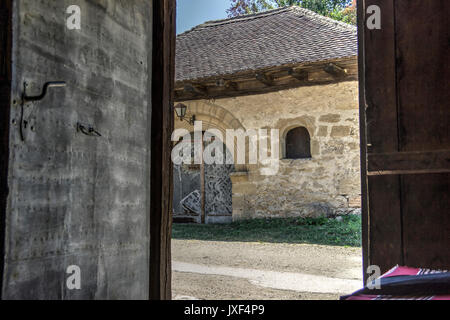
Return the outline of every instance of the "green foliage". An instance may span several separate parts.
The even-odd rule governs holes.
[[[357,15],[356,8],[347,8],[343,10],[336,9],[329,13],[328,16],[333,19],[336,20],[344,22],[348,24],[356,25],[357,21]]]
[[[313,11],[319,14],[330,17],[334,19],[348,23],[356,24],[356,7],[352,4],[352,0],[231,0],[231,6],[227,11],[230,17],[259,12],[261,11],[288,6],[296,5]]]
[[[361,246],[361,216],[346,216],[341,219],[343,220],[323,218],[298,218],[276,219],[259,219],[236,222],[231,224],[221,225],[173,224],[173,239],[189,239],[213,241],[265,242],[276,243],[301,243],[357,247]]]
[[[298,225],[320,225],[318,226],[325,225],[327,222],[328,224],[328,219],[324,217],[320,217],[322,218],[301,218],[297,219],[295,223]]]

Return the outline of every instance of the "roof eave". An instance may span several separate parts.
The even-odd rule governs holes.
[[[253,69],[245,70],[230,74],[218,75],[203,78],[182,80],[175,83],[176,97],[176,101],[182,101],[204,99],[215,99],[225,97],[232,97],[253,94],[258,94],[294,88],[303,86],[320,85],[345,81],[353,81],[358,79],[357,55],[346,57],[310,62],[293,63],[257,69]]]

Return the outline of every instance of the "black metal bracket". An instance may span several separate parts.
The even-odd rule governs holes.
[[[180,121],[185,121],[189,123],[189,124],[193,126],[194,125],[196,120],[196,116],[194,115],[192,115],[192,117],[188,119],[186,119],[186,117],[180,118],[179,117]]]
[[[35,102],[43,100],[45,97],[49,88],[64,87],[66,86],[66,82],[62,81],[53,81],[51,82],[46,82],[43,87],[40,95],[34,96],[28,96],[26,92],[26,89],[28,85],[25,81],[24,84],[21,104],[20,127],[20,136],[22,141],[25,141],[24,134],[23,135],[24,123],[24,105],[29,102]]]
[[[66,86],[66,82],[62,81],[54,81],[50,82],[46,82],[43,87],[41,94],[37,96],[28,96],[26,93],[27,84],[25,81],[24,86],[22,98],[23,103],[38,101],[42,100],[46,95],[48,90],[48,88],[65,87]]]

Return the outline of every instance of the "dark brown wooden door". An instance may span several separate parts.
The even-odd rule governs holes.
[[[363,225],[365,267],[378,264],[383,272],[397,264],[417,267],[440,268],[450,268],[450,107],[450,0],[363,0],[359,2],[361,104],[362,136],[364,212]],[[366,11],[372,4],[380,7],[381,29],[369,29],[366,23],[371,14]]]

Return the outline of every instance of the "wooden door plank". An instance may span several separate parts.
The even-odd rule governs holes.
[[[370,216],[369,222],[370,238],[369,244],[370,258],[370,264],[379,266],[384,273],[397,264],[403,264],[402,251],[402,223],[399,192],[399,176],[374,176],[368,178],[369,184],[369,194]]]
[[[450,132],[449,128],[450,118],[450,91],[448,87],[450,80],[450,28],[448,16],[450,9],[450,1],[418,1],[396,0],[395,4],[396,18],[396,52],[397,66],[399,150],[403,152],[395,156],[389,156],[391,163],[384,163],[385,169],[389,167],[417,173],[426,172],[429,174],[401,175],[401,194],[403,230],[403,252],[405,263],[412,266],[436,268],[450,268],[448,249],[450,245],[449,186],[450,177],[448,173],[433,174],[433,172],[450,172]],[[401,157],[408,154],[410,159]]]
[[[424,1],[396,0],[396,29],[398,86],[400,151],[411,151],[450,150],[450,110],[449,106],[450,96],[449,86],[450,82],[450,1],[440,0]]]
[[[206,194],[205,190],[206,188],[205,183],[206,185],[205,176],[205,164],[203,154],[204,156],[204,147],[205,147],[203,142],[204,140],[204,133],[202,133],[202,141],[200,142],[201,148],[201,158],[200,171],[200,175],[201,193],[200,191],[201,197],[201,219],[200,217],[201,224],[205,224],[206,222]]]
[[[403,218],[403,235],[405,264],[411,266],[438,269],[450,270],[450,173],[444,174],[410,175],[402,176],[402,203],[404,215]]]
[[[398,152],[398,144],[397,121],[396,69],[395,50],[395,12],[393,0],[365,0],[363,9],[365,14],[364,25],[364,79],[365,83],[364,98],[365,118],[367,154]],[[394,265],[402,262],[400,179],[396,176],[381,176],[379,177],[368,177],[368,217],[365,223],[367,223],[367,239],[368,260],[366,265],[378,265],[384,272]],[[370,30],[365,23],[367,16],[367,8],[372,5],[377,5],[381,10],[381,29]],[[371,159],[366,159],[368,167]]]
[[[448,250],[450,229],[449,212],[450,133],[449,128],[450,116],[448,83],[450,83],[450,29],[448,16],[450,1],[365,0],[364,9],[373,4],[381,8],[382,30],[369,30],[364,25],[364,47],[363,72],[365,105],[360,107],[366,116],[361,127],[367,126],[367,148],[368,156],[362,160],[367,167],[363,174],[368,177],[368,218],[366,224],[368,244],[365,248],[370,264],[380,265],[384,271],[396,264],[407,264],[419,267],[449,268]]]
[[[411,174],[415,173],[420,174],[427,173],[446,172],[450,172],[450,150],[446,151],[416,152],[402,152],[378,154],[368,154],[368,169],[369,175],[405,174]]]
[[[171,137],[173,130],[173,113],[175,62],[175,30],[176,8],[175,0],[158,0],[153,2],[153,49],[152,72],[152,113],[151,130],[152,134],[151,141],[151,189],[150,236],[151,240],[150,257],[150,299],[157,300],[171,300],[171,253],[172,199],[172,184]]]
[[[364,36],[365,24],[365,5],[364,0],[357,0],[357,16],[358,38],[358,66],[359,88],[359,110],[360,132],[360,147],[361,161],[360,165],[361,169],[361,187],[362,201],[361,205],[362,215],[361,219],[362,227],[362,244],[363,266],[363,277],[364,283],[366,282],[368,277],[367,272],[369,265],[370,256],[369,243],[369,226],[368,195],[367,166],[367,144],[366,121],[365,82],[365,70],[364,66],[365,56],[364,48],[365,44]]]
[[[372,5],[376,5],[380,7],[382,15],[382,23],[381,30],[376,29],[372,30],[364,26],[365,58],[365,85],[369,90],[365,90],[367,137],[368,153],[382,153],[398,151],[397,116],[396,77],[395,44],[395,30],[394,26],[395,14],[393,0],[365,0],[365,9]]]

